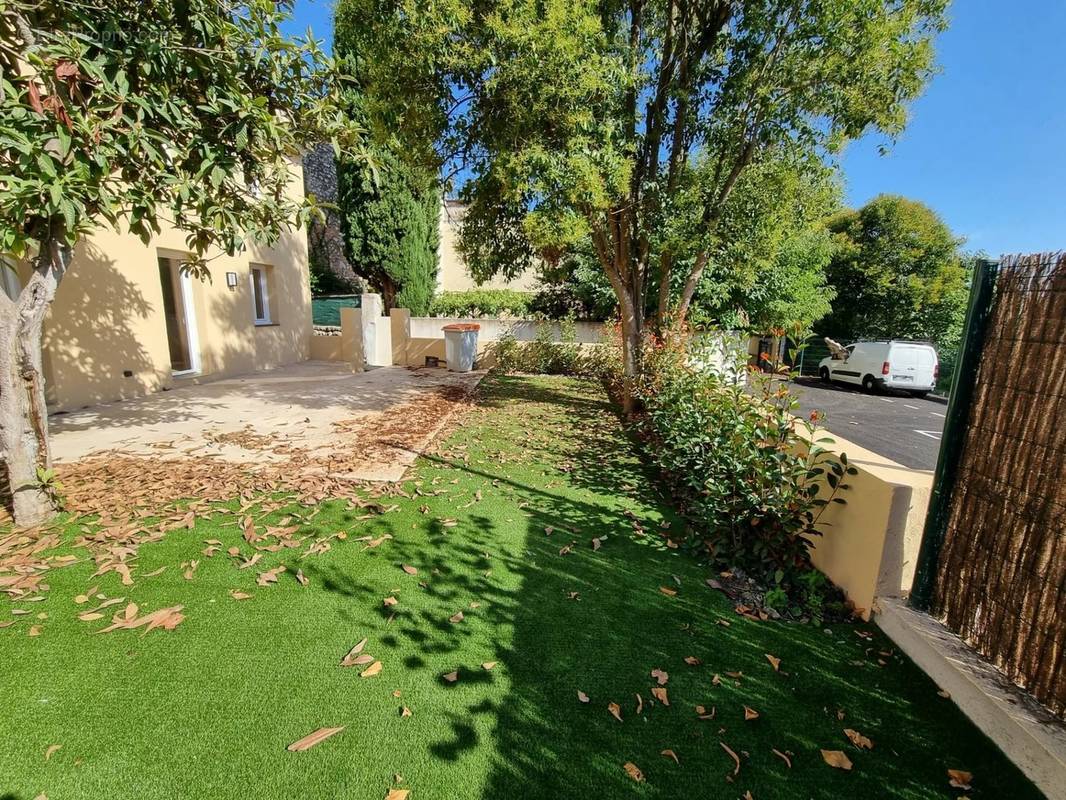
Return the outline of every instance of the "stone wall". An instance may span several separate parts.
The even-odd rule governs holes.
[[[326,292],[345,291],[356,293],[363,291],[363,282],[349,263],[344,250],[344,241],[339,213],[336,209],[325,209],[325,222],[313,221],[308,230],[308,249],[312,270],[321,274],[324,269],[336,281],[335,285],[322,287]],[[336,204],[338,197],[338,180],[336,164],[331,143],[321,143],[303,156],[305,194],[314,194],[320,203]]]

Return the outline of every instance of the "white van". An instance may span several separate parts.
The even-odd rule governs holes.
[[[847,346],[845,358],[826,357],[819,362],[819,375],[824,382],[836,381],[861,385],[868,392],[888,388],[908,391],[916,397],[924,397],[935,387],[939,372],[938,358],[935,348],[928,343],[899,340],[881,341],[863,341]]]

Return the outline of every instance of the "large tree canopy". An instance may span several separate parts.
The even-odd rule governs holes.
[[[514,273],[529,265],[536,254],[551,260],[589,240],[618,300],[624,334],[624,361],[627,374],[636,375],[647,296],[657,293],[658,322],[683,317],[722,235],[720,231],[733,191],[748,168],[771,154],[805,164],[874,127],[892,136],[904,127],[906,103],[920,93],[933,68],[932,38],[944,27],[945,0],[511,0],[489,4],[465,0],[351,0],[374,58],[366,77],[371,114],[406,140],[405,153],[468,178],[462,192],[469,203],[463,245],[474,271]],[[661,234],[682,213],[692,234],[681,241]]]
[[[772,328],[804,328],[828,312],[833,293],[826,283],[825,270],[831,250],[829,234],[821,220],[840,209],[841,190],[835,172],[817,162],[797,164],[769,153],[742,174],[727,204],[707,256],[707,265],[693,295],[690,316],[694,323],[767,332]],[[697,238],[698,231],[685,231],[682,227],[671,250],[682,253],[685,241]],[[694,214],[680,214],[680,220],[690,220]]]
[[[404,307],[419,315],[427,314],[436,288],[441,194],[437,171],[419,159],[403,159],[394,154],[401,146],[388,127],[373,126],[374,118],[366,109],[370,102],[364,87],[376,54],[366,49],[370,43],[363,34],[364,22],[359,15],[359,2],[339,0],[335,9],[334,48],[349,81],[345,94],[345,114],[370,128],[372,153],[378,170],[369,175],[360,161],[343,158],[338,163],[338,201],[348,260],[356,271],[382,293],[385,308]]]
[[[773,328],[806,328],[829,312],[834,292],[827,284],[825,271],[832,253],[832,238],[822,221],[840,209],[841,190],[834,170],[767,157],[750,168],[737,184],[721,223],[708,263],[692,300],[689,316],[692,326],[749,329],[764,333]],[[570,309],[602,318],[617,311],[617,301],[590,243],[567,253],[556,265],[544,265],[539,273],[545,288],[537,303],[557,313]],[[696,234],[685,228],[692,215],[681,213],[665,223],[666,235],[675,238],[678,251]],[[655,311],[648,307],[654,298],[647,298],[646,313]]]
[[[15,301],[0,292],[0,438],[18,522],[31,523],[47,515],[50,503],[38,476],[49,464],[40,341],[42,322],[78,240],[102,224],[120,227],[148,240],[164,220],[185,232],[194,271],[211,247],[235,254],[250,240],[272,242],[282,227],[303,222],[311,210],[294,202],[287,190],[291,163],[305,143],[332,139],[338,149],[356,144],[357,131],[339,112],[337,75],[314,42],[288,39],[280,33],[293,1],[230,4],[216,0],[93,0],[4,0],[0,5],[0,251],[31,260],[32,274]]]
[[[841,212],[826,223],[834,238],[834,251],[828,270],[828,280],[838,294],[832,313],[817,325],[820,333],[848,341],[863,338],[902,338],[925,339],[951,347],[956,342],[966,301],[966,271],[959,249],[963,241],[955,236],[938,215],[924,204],[897,196],[881,195],[859,209]]]

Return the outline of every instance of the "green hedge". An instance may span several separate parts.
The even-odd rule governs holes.
[[[529,316],[533,293],[506,289],[475,289],[464,291],[444,291],[432,300],[429,315],[441,317],[488,317],[507,316],[520,318]]]

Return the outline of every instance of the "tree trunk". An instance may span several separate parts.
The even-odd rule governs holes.
[[[397,292],[396,283],[390,278],[386,276],[382,276],[380,283],[380,290],[382,297],[383,312],[387,314],[392,310]]]
[[[32,526],[47,521],[55,512],[51,498],[39,480],[38,469],[48,469],[51,464],[48,439],[41,343],[43,320],[70,259],[70,248],[60,242],[61,230],[50,241],[42,242],[40,253],[34,262],[34,272],[15,302],[4,297],[0,304],[0,444],[7,473],[15,522],[21,526]]]
[[[635,395],[636,385],[640,376],[640,364],[643,332],[640,317],[630,297],[618,297],[620,311],[622,334],[622,351],[623,373],[622,398],[623,412],[627,417],[636,413],[638,404]]]

